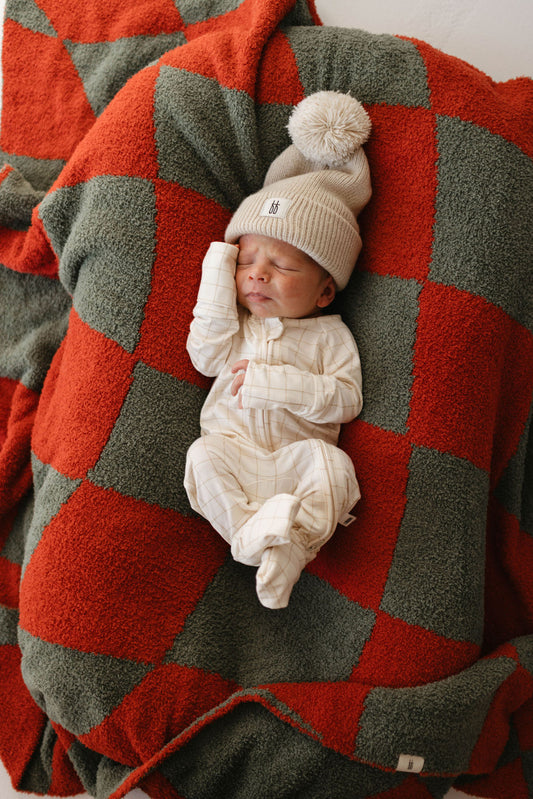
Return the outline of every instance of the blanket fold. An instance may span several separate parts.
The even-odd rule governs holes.
[[[416,40],[322,26],[311,2],[288,0],[154,0],[141,4],[92,0],[81,9],[61,0],[7,1],[4,29],[4,87],[0,145],[6,163],[0,175],[0,656],[2,664],[0,754],[17,789],[63,796],[86,790],[99,799],[117,799],[138,785],[153,799],[381,797],[385,799],[444,797],[451,785],[478,796],[528,799],[533,789],[533,596],[530,577],[533,560],[530,454],[533,354],[531,293],[533,170],[533,81],[526,77],[498,85],[477,70]],[[210,382],[195,371],[184,350],[205,250],[219,238],[241,199],[261,186],[267,167],[288,144],[286,124],[296,102],[322,88],[349,92],[364,104],[374,124],[367,150],[374,194],[360,221],[364,248],[353,277],[335,303],[358,342],[363,369],[365,409],[342,433],[340,444],[354,461],[362,493],[355,521],[338,531],[300,577],[286,610],[267,611],[255,597],[254,569],[234,562],[226,544],[190,507],[182,484],[186,450],[199,433],[199,413]],[[35,57],[43,70],[32,79]]]

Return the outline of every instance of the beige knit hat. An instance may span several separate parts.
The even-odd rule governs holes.
[[[234,214],[226,230],[225,241],[235,243],[243,234],[254,233],[282,240],[305,252],[331,274],[339,290],[346,286],[362,246],[356,217],[372,196],[368,163],[362,147],[370,134],[371,122],[362,105],[350,95],[332,91],[321,91],[306,98],[295,107],[289,120],[288,129],[293,143],[274,160],[266,175],[263,188],[243,201]]]

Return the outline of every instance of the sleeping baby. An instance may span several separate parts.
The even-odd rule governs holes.
[[[357,215],[370,199],[371,189],[368,163],[362,147],[370,133],[371,123],[363,107],[351,96],[327,91],[308,96],[294,109],[287,126],[293,143],[276,158],[268,171],[262,189],[243,200],[226,229],[224,242],[213,242],[204,258],[201,280],[187,344],[192,363],[203,375],[217,377],[200,414],[201,434],[187,452],[185,486],[192,508],[202,515],[230,545],[234,560],[256,567],[256,592],[265,608],[285,608],[302,571],[349,513],[361,495],[351,459],[337,445],[340,426],[356,417],[362,408],[361,371],[358,349],[351,333],[338,314],[324,313],[339,291],[346,286],[361,248]]]

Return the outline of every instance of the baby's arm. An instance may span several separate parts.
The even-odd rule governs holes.
[[[193,317],[187,342],[187,350],[193,364],[198,371],[207,376],[215,376],[220,372],[230,350],[232,337],[239,327],[236,297],[235,272],[238,247],[222,242],[213,242],[207,252],[202,265],[202,275],[196,304],[193,311]]]
[[[356,417],[362,408],[362,384],[360,360],[356,344],[347,327],[336,332],[324,344],[323,363],[320,375],[290,365],[272,365],[250,362],[245,373],[239,398],[243,408],[268,409],[281,407],[314,423],[345,423]]]

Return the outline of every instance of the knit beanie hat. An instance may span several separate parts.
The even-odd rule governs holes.
[[[331,274],[339,290],[346,286],[362,246],[356,217],[371,197],[371,187],[368,163],[362,145],[370,134],[371,122],[362,105],[350,95],[332,91],[321,91],[307,97],[294,108],[287,126],[292,142],[274,161],[267,172],[262,189],[246,198],[237,209],[225,231],[225,241],[234,244],[242,235],[252,233],[282,240],[305,252]]]

